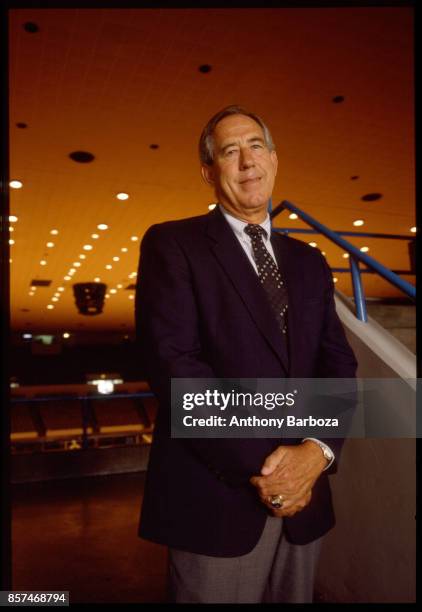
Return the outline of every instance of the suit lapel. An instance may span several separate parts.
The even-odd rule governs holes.
[[[209,221],[207,229],[207,233],[212,242],[211,247],[212,251],[219,262],[224,272],[228,277],[248,310],[258,328],[278,357],[287,374],[288,368],[288,355],[286,343],[282,337],[280,331],[264,290],[260,284],[254,269],[238,240],[221,212],[216,208],[209,216]]]
[[[277,261],[280,270],[287,289],[289,306],[288,307],[288,319],[287,323],[288,329],[289,369],[290,376],[294,376],[296,360],[296,354],[295,350],[297,346],[296,339],[301,330],[300,314],[302,310],[303,298],[303,286],[302,277],[303,273],[298,264],[298,258],[291,258],[291,249],[289,249],[289,239],[277,232],[272,231],[271,242]]]

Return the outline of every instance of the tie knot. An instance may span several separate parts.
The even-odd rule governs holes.
[[[261,237],[267,236],[267,233],[264,228],[257,224],[248,224],[244,229],[245,233],[251,237],[251,239]]]

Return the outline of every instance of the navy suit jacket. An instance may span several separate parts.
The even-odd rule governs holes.
[[[136,297],[136,325],[143,365],[148,382],[160,402],[150,457],[139,529],[140,537],[187,551],[213,556],[228,557],[246,554],[257,544],[269,512],[259,499],[256,490],[249,482],[250,476],[259,475],[264,459],[280,444],[298,444],[299,439],[171,439],[170,434],[170,378],[273,378],[354,377],[357,364],[335,310],[331,273],[321,252],[299,241],[273,232],[271,239],[277,261],[288,290],[288,346],[281,334],[255,270],[218,207],[206,215],[154,225],[146,233],[142,242]],[[321,536],[335,524],[328,475],[336,470],[342,443],[339,439],[325,439],[337,456],[334,465],[319,477],[313,489],[311,503],[295,516],[283,519],[287,538],[293,543],[307,543]]]

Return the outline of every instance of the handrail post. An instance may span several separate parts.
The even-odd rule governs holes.
[[[359,261],[352,255],[350,255],[350,267],[352,279],[353,291],[355,303],[356,315],[360,321],[367,322],[367,315],[366,304],[363,292],[361,274],[359,266]]]
[[[83,428],[82,445],[82,449],[88,449],[89,447],[88,434],[87,430],[89,425],[89,416],[88,399],[84,398],[82,401],[82,420]]]

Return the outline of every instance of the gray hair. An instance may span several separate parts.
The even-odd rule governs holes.
[[[248,111],[242,107],[237,105],[232,105],[224,108],[214,115],[207,123],[202,132],[199,142],[199,155],[201,164],[212,165],[214,160],[214,138],[213,140],[214,131],[218,123],[227,116],[239,114],[249,117],[255,121],[263,129],[265,143],[270,151],[276,150],[269,130],[261,118],[254,113]]]

